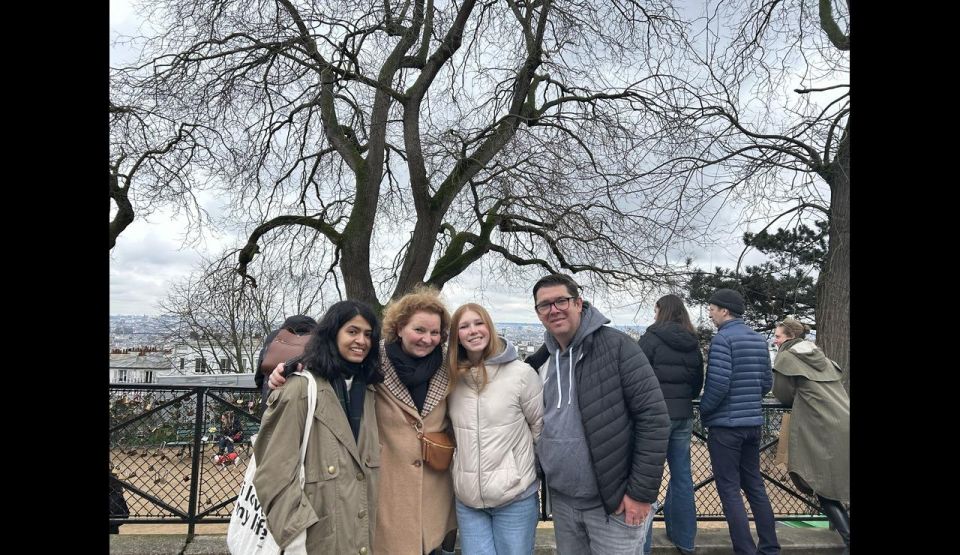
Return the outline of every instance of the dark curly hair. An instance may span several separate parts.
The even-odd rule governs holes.
[[[383,376],[379,370],[380,362],[379,344],[380,340],[380,324],[374,311],[367,305],[357,301],[347,300],[335,303],[329,308],[311,333],[311,337],[305,348],[303,362],[305,367],[315,375],[330,381],[344,376],[343,370],[349,363],[341,357],[337,343],[337,334],[348,321],[358,315],[366,319],[372,329],[370,350],[359,366],[358,376],[368,384],[383,382]]]

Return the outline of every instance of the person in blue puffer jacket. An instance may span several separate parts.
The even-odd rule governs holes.
[[[708,315],[718,330],[711,343],[707,361],[706,381],[700,404],[701,419],[708,432],[707,444],[716,483],[735,554],[740,555],[778,555],[780,551],[773,512],[760,473],[759,454],[763,419],[761,403],[763,396],[771,390],[773,380],[767,340],[746,325],[741,317],[745,309],[744,299],[738,292],[726,288],[715,291],[708,301]],[[748,519],[740,492],[741,488],[750,503],[760,544],[755,544],[750,532]]]

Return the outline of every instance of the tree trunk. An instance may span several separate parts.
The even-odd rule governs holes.
[[[827,356],[839,364],[843,372],[843,384],[849,394],[850,387],[850,176],[849,125],[835,159],[831,165],[828,181],[831,189],[831,200],[829,214],[829,241],[825,262],[818,281],[816,317],[817,325],[817,343]]]
[[[346,293],[346,298],[366,303],[377,312],[381,312],[382,306],[377,297],[370,271],[369,237],[358,237],[345,234],[342,244],[342,258],[339,266],[343,276]]]
[[[133,222],[135,215],[132,205],[128,197],[127,190],[119,186],[118,176],[112,174],[110,177],[110,189],[111,197],[117,205],[117,213],[109,225],[109,250],[115,247],[118,236]]]

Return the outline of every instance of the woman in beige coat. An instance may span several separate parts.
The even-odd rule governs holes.
[[[416,427],[422,427],[423,432],[448,432],[447,402],[448,378],[442,344],[447,338],[450,316],[434,288],[420,288],[390,303],[385,309],[380,357],[384,381],[377,386],[377,413],[380,432],[382,469],[375,551],[379,554],[453,553],[457,526],[453,500],[453,486],[449,471],[437,471],[424,464]]]
[[[789,430],[787,470],[796,487],[806,494],[816,496],[824,512],[849,548],[849,518],[844,503],[849,503],[849,432],[849,398],[841,383],[841,372],[814,343],[803,339],[808,328],[797,320],[787,319],[776,327],[774,344],[778,346],[778,353],[773,364],[774,379],[773,392],[778,400],[792,407]]]
[[[377,517],[380,458],[379,438],[376,417],[376,394],[374,386],[383,379],[378,371],[379,353],[374,347],[380,338],[377,317],[367,305],[354,301],[342,301],[331,306],[313,333],[303,355],[304,368],[316,377],[317,395],[315,407],[309,407],[307,401],[307,379],[293,375],[289,384],[269,397],[254,452],[258,464],[254,484],[266,516],[268,529],[287,554],[347,553],[364,555],[372,550]],[[298,479],[299,465],[298,454],[306,418],[311,411],[313,420],[305,457],[305,483],[302,490]],[[306,529],[306,538],[297,536]]]
[[[498,336],[489,313],[480,305],[469,303],[457,309],[452,318],[448,351],[452,390],[448,398],[448,410],[458,444],[452,467],[461,546],[465,554],[522,555],[533,553],[538,516],[538,487],[534,459],[534,443],[539,439],[543,426],[543,385],[535,370],[519,360],[512,344]]]

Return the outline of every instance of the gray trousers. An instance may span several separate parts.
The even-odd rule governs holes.
[[[618,515],[607,515],[602,506],[583,510],[575,508],[551,496],[557,552],[560,555],[641,555],[648,528],[647,520],[654,518],[652,509],[645,521],[637,526],[628,526],[624,521],[625,512]]]

